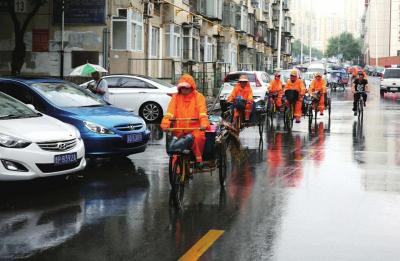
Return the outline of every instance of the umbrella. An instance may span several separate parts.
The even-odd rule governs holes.
[[[106,72],[108,71],[99,65],[92,64],[88,63],[85,64],[80,66],[79,66],[73,69],[71,73],[68,75],[73,76],[91,76],[91,73],[96,72],[94,71],[101,72]]]

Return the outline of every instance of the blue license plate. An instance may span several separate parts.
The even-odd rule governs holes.
[[[73,163],[77,162],[77,153],[70,153],[68,154],[56,155],[54,158],[54,164],[57,165],[64,165]]]
[[[132,143],[141,142],[142,140],[142,134],[140,133],[133,133],[135,134],[131,134],[127,135],[127,143]]]

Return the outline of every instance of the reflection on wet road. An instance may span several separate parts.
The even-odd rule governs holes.
[[[242,160],[229,160],[226,189],[220,190],[217,173],[196,175],[185,192],[184,209],[181,213],[169,207],[168,157],[165,152],[165,138],[159,126],[151,126],[152,136],[147,152],[116,160],[92,161],[80,177],[66,181],[59,178],[0,185],[0,260],[18,259],[43,260],[176,260],[182,256],[200,239],[212,229],[223,230],[223,235],[201,256],[202,260],[399,260],[400,204],[400,99],[389,94],[385,100],[380,99],[375,79],[375,87],[368,100],[363,125],[351,113],[352,97],[349,91],[332,93],[333,105],[331,125],[325,116],[309,131],[307,121],[295,126],[291,134],[278,129],[267,130],[261,144],[257,129],[245,129],[241,135],[242,143],[247,146],[247,158]]]

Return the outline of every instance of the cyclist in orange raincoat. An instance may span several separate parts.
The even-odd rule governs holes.
[[[238,96],[240,96],[247,101],[245,108],[245,119],[247,122],[250,118],[251,113],[253,105],[253,92],[251,88],[250,83],[248,79],[245,75],[241,75],[243,76],[240,76],[238,82],[227,99],[228,103],[233,103]],[[236,109],[234,111],[234,116],[235,118],[239,115]]]
[[[168,107],[167,113],[165,114],[161,123],[161,128],[166,129],[170,127],[171,123],[171,118],[180,119],[197,119],[195,120],[188,120],[176,121],[173,127],[178,128],[190,128],[197,129],[199,130],[181,131],[174,131],[174,136],[178,137],[178,138],[189,133],[193,134],[194,140],[192,150],[196,158],[196,162],[200,163],[203,161],[202,156],[205,144],[205,131],[209,125],[206,102],[205,97],[196,90],[196,83],[192,76],[184,73],[179,80],[177,85],[178,93],[173,95]]]
[[[298,93],[298,99],[295,104],[294,112],[294,116],[296,120],[296,123],[300,123],[300,119],[302,115],[302,106],[303,96],[305,95],[306,89],[302,80],[298,78],[298,74],[297,70],[293,69],[290,74],[290,78],[286,83],[284,91],[289,90],[296,90]]]
[[[327,92],[326,87],[326,83],[322,77],[322,74],[318,72],[315,75],[315,77],[312,82],[311,82],[309,91],[310,95],[314,95],[317,92],[321,93],[320,94],[319,106],[320,115],[323,115],[324,110],[325,98],[325,93]]]
[[[270,81],[270,85],[268,90],[270,94],[271,93],[275,93],[275,91],[278,95],[275,101],[278,108],[280,108],[282,104],[283,89],[282,85],[281,76],[279,72],[276,72],[273,80]]]

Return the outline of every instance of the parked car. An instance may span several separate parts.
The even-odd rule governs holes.
[[[309,87],[311,83],[314,78],[314,73],[310,72],[307,72],[302,74],[302,78],[304,82],[306,88],[309,89]]]
[[[375,67],[373,72],[372,75],[378,77],[382,77],[383,74],[385,70],[385,68],[380,66],[376,66],[378,67]]]
[[[162,119],[163,115],[166,111],[172,95],[177,92],[177,88],[173,85],[164,81],[151,77],[140,75],[109,75],[102,78],[107,81],[110,94],[109,102],[114,106],[134,112],[138,114],[149,123],[153,123],[158,122]],[[80,85],[85,88],[90,85],[94,84],[93,80]]]
[[[241,75],[245,75],[248,77],[253,93],[254,99],[259,99],[264,100],[268,89],[269,83],[271,79],[269,75],[265,72],[261,71],[239,71],[235,72],[231,72],[225,77],[220,95],[220,100],[221,110],[224,111],[227,109],[227,99]]]
[[[393,93],[400,92],[400,68],[386,68],[383,73],[383,75],[380,82],[380,95],[383,99],[385,93],[389,92]]]
[[[146,148],[150,133],[143,119],[132,113],[122,109],[111,106],[90,92],[72,83],[56,79],[34,78],[0,78],[0,90],[26,104],[31,104],[35,106],[37,110],[43,113],[75,126],[80,132],[85,145],[87,157],[109,156],[116,155],[126,155],[143,152]]]
[[[1,92],[0,93],[0,180],[26,180],[43,177],[68,174],[82,170],[86,166],[84,145],[80,133],[75,127],[48,116],[42,114],[19,101]]]

